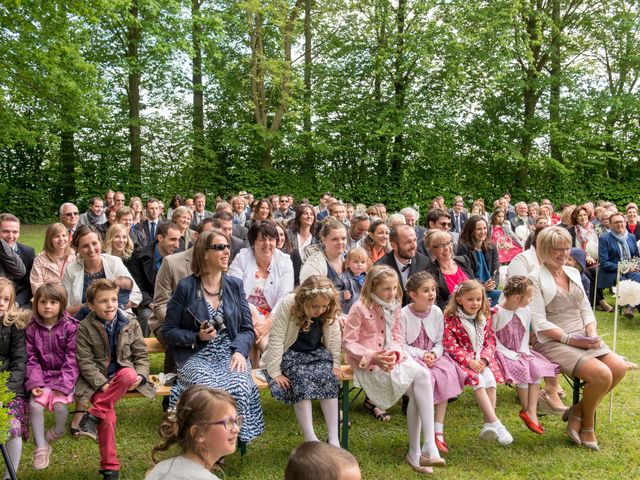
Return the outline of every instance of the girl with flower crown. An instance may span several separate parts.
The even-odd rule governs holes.
[[[342,378],[340,363],[341,332],[337,317],[340,313],[338,293],[330,280],[325,276],[311,275],[295,291],[284,298],[276,310],[266,350],[262,357],[261,367],[267,371],[267,380],[273,397],[282,402],[294,405],[294,411],[304,437],[304,441],[318,441],[313,426],[311,400],[318,399],[326,422],[328,442],[339,447],[338,430],[338,380]]]
[[[445,466],[445,460],[441,458],[435,443],[433,389],[430,373],[405,352],[401,318],[402,290],[397,273],[390,267],[383,265],[374,265],[367,274],[360,298],[350,310],[344,328],[343,350],[357,381],[364,390],[371,403],[381,409],[391,408],[403,395],[408,395],[407,419],[409,439],[409,451],[405,460],[414,471],[425,474],[433,472],[432,466]],[[421,432],[425,442],[420,446]]]

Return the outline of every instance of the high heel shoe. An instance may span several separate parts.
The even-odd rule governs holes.
[[[581,445],[590,450],[595,451],[599,451],[599,447],[597,441],[587,441],[581,440]],[[587,428],[583,429],[580,429],[580,433],[587,432],[594,432],[594,428]]]
[[[575,444],[580,445],[582,444],[578,431],[572,429],[570,423],[570,419],[576,420],[581,422],[582,418],[574,415],[575,405],[569,407],[562,416],[562,421],[567,422],[567,426],[566,430],[569,437]]]

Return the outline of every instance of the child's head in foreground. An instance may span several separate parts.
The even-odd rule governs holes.
[[[284,480],[361,480],[361,475],[358,463],[355,457],[348,451],[330,444],[316,441],[310,441],[302,444],[291,452],[285,471]]]

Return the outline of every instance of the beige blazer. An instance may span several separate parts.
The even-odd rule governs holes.
[[[297,340],[300,328],[295,321],[292,321],[290,313],[294,303],[295,294],[291,293],[284,298],[277,309],[274,315],[267,348],[261,359],[260,368],[266,369],[270,376],[274,378],[282,374],[280,369],[283,353],[289,349]],[[340,368],[341,334],[339,322],[336,318],[331,324],[325,323],[323,330],[322,343],[333,356],[333,368]]]
[[[192,248],[185,251],[164,257],[159,270],[156,276],[153,303],[154,307],[153,314],[148,321],[150,329],[154,333],[162,327],[165,319],[167,306],[168,302],[175,291],[180,280],[184,279],[192,274],[191,264],[193,251]]]

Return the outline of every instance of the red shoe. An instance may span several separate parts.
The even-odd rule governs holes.
[[[532,421],[525,410],[521,410],[519,413],[519,416],[523,421],[528,429],[537,434],[542,435],[544,434],[544,428],[539,424]]]
[[[436,446],[440,452],[445,453],[449,453],[449,450],[444,438],[444,436],[442,432],[436,432],[435,435],[435,442]]]

